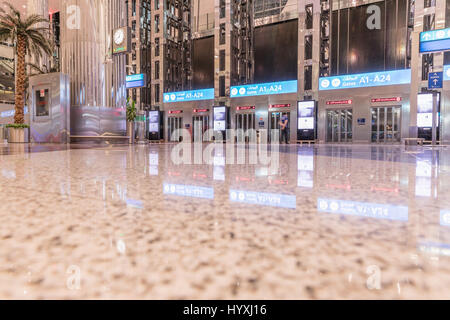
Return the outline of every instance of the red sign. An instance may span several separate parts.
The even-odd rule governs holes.
[[[207,109],[194,109],[193,112],[196,113],[208,112],[211,110]]]
[[[402,101],[402,98],[400,97],[392,97],[388,98],[377,98],[371,99],[372,104],[373,103],[382,102],[398,102]]]
[[[336,100],[334,101],[327,101],[326,104],[329,105],[348,105],[352,104],[352,100]]]
[[[273,105],[270,105],[271,110],[272,109],[275,108],[287,108],[291,107],[291,104],[277,104]]]
[[[169,114],[179,114],[183,113],[183,110],[171,110],[170,109]]]
[[[235,109],[238,111],[249,110],[254,110],[255,108],[255,106],[239,106]]]

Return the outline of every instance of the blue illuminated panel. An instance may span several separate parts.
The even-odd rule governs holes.
[[[443,226],[450,226],[450,211],[448,210],[441,210],[440,213],[440,225]]]
[[[230,96],[231,98],[242,97],[256,96],[265,95],[284,94],[289,93],[297,93],[297,80],[291,80],[293,81],[276,82],[270,83],[256,84],[239,86],[235,86],[231,87]]]
[[[421,53],[430,52],[450,50],[450,28],[446,28],[448,29],[443,29],[427,31],[420,34],[420,45],[419,50]]]
[[[163,186],[163,193],[167,195],[174,195],[186,197],[201,198],[210,199],[214,199],[214,189],[212,188],[195,186],[185,185],[173,184],[169,184],[165,183]]]
[[[411,69],[404,69],[402,70],[397,70],[389,71],[347,75],[319,78],[319,90],[333,90],[338,89],[359,88],[390,85],[409,84],[411,79]]]
[[[213,100],[214,98],[214,90],[213,88],[211,89],[207,89],[187,91],[169,93],[165,93],[164,96],[164,103],[181,102],[201,100]]]
[[[408,221],[408,207],[404,206],[398,206],[382,204],[349,201],[319,198],[318,200],[317,207],[318,211],[323,212],[359,216],[382,219],[404,221]]]
[[[444,78],[443,77],[444,81],[446,81],[450,80],[450,65],[444,65],[444,76],[443,74]]]
[[[292,195],[277,194],[256,192],[249,191],[235,190],[229,190],[230,197],[230,201],[234,202],[238,202],[252,204],[257,205],[277,207],[296,209],[296,197]]]
[[[127,89],[131,88],[135,88],[144,87],[146,86],[145,75],[146,74],[137,74],[135,75],[130,75],[126,77],[126,87]]]

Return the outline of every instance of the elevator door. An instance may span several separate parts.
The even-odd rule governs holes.
[[[235,118],[235,122],[237,131],[236,141],[239,142],[248,142],[251,140],[255,140],[253,139],[257,137],[251,137],[246,135],[249,129],[255,130],[255,113],[245,113],[241,114],[236,114]],[[248,134],[254,134],[255,132],[254,130],[253,132],[249,132]]]
[[[353,134],[353,114],[352,109],[343,109],[339,110],[327,110],[327,131],[326,140],[327,142],[344,143],[352,142]]]
[[[168,120],[168,141],[173,142],[172,138],[176,130],[184,128],[183,127],[183,118],[181,117],[169,117]],[[182,141],[182,137],[181,136],[177,142],[181,142]]]
[[[291,123],[290,112],[271,112],[269,115],[269,124],[270,140],[274,139],[274,134],[271,130],[280,130],[279,135],[280,140],[281,138],[281,128],[280,123],[281,119],[283,116],[287,116],[288,120],[287,131],[288,129],[288,142],[290,139],[290,127]]]
[[[371,132],[371,141],[374,143],[391,143],[400,142],[400,114],[401,110],[399,106],[393,106],[389,107],[379,107],[371,109],[372,122],[371,123],[372,127]]]
[[[206,137],[205,135],[205,131],[206,132],[210,129],[209,125],[210,117],[206,115],[202,115],[198,116],[194,116],[193,119],[193,137],[194,141],[210,141],[211,139],[210,135],[209,133]]]

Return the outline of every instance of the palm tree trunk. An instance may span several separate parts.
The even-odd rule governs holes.
[[[15,110],[14,123],[19,124],[24,124],[24,107],[25,81],[26,77],[25,68],[25,56],[26,52],[25,43],[25,37],[18,35],[17,42],[17,68],[15,90]]]

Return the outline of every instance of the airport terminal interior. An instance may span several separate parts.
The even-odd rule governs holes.
[[[450,299],[450,41],[450,0],[16,0],[0,5],[0,299],[150,299],[157,300],[224,299]]]

